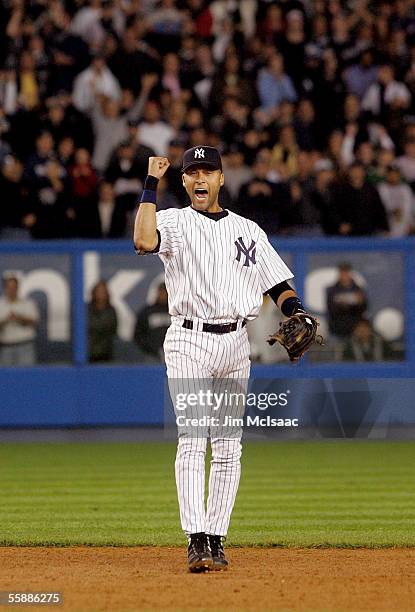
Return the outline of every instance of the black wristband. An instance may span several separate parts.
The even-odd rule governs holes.
[[[144,203],[151,203],[155,205],[157,204],[157,192],[153,190],[149,190],[147,189],[142,192],[139,204]]]
[[[281,311],[287,318],[299,312],[306,313],[306,311],[301,301],[298,297],[290,297],[285,299],[281,305]]]
[[[147,175],[147,176],[144,183],[144,190],[156,191],[158,186],[159,180],[158,178],[151,175]]]
[[[266,292],[272,299],[277,306],[278,304],[278,300],[281,294],[285,292],[286,291],[293,291],[293,289],[287,281],[283,281],[283,282],[277,284],[270,289]]]

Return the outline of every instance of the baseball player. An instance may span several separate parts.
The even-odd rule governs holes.
[[[177,389],[195,389],[230,381],[240,389],[246,389],[250,368],[250,350],[245,323],[258,317],[264,294],[268,293],[286,317],[304,317],[300,325],[309,330],[310,319],[296,293],[287,282],[293,275],[269,242],[266,235],[257,224],[221,207],[217,198],[224,179],[220,154],[216,149],[208,146],[197,146],[184,152],[182,171],[183,184],[192,205],[179,209],[173,208],[156,212],[157,184],[169,167],[169,159],[162,157],[149,157],[148,172],[134,226],[134,245],[138,254],[157,253],[164,264],[171,320],[164,343],[165,358],[170,392],[177,416],[181,414],[175,403]],[[175,469],[181,524],[188,539],[188,562],[190,571],[225,570],[228,564],[222,543],[227,533],[240,478],[241,428],[204,428],[202,435],[184,426],[179,431]],[[205,507],[205,455],[209,436],[212,453],[208,499]],[[305,350],[303,346],[298,354],[290,353],[290,357],[298,358]],[[198,405],[191,414],[198,413]]]

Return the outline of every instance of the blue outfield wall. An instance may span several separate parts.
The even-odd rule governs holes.
[[[74,241],[13,243],[0,241],[0,255],[6,256],[13,269],[13,257],[22,255],[43,256],[66,255],[70,258],[72,309],[72,351],[73,365],[57,366],[38,366],[31,368],[0,368],[0,427],[94,426],[105,425],[161,425],[163,421],[163,405],[165,393],[165,366],[129,365],[99,366],[87,364],[86,319],[84,297],[84,253],[91,251],[107,255],[132,254],[132,246],[130,241]],[[415,379],[415,238],[400,240],[374,239],[279,239],[271,240],[279,252],[287,253],[294,273],[297,291],[303,295],[309,256],[319,254],[342,253],[397,253],[402,257],[404,274],[405,361],[400,363],[370,364],[310,364],[306,358],[298,365],[252,366],[252,379],[289,380],[299,379],[336,380],[389,379],[392,386],[394,379]],[[410,397],[413,389],[409,386],[405,398]],[[415,407],[415,386],[412,400]],[[383,291],[389,291],[386,283]]]
[[[168,398],[164,366],[108,366],[74,367],[22,368],[17,371],[10,368],[0,370],[2,405],[0,412],[0,427],[66,427],[95,426],[160,426],[171,420],[172,413]],[[278,411],[277,415],[291,418],[300,416],[302,424],[308,426],[308,421],[316,414],[331,425],[339,420],[346,424],[351,418],[353,425],[365,423],[371,429],[375,423],[379,425],[415,426],[415,379],[404,365],[399,371],[384,363],[370,368],[353,366],[336,369],[321,366],[301,369],[289,366],[252,366],[249,392],[257,394],[291,390],[290,404],[284,412]],[[256,412],[265,417],[269,412]]]

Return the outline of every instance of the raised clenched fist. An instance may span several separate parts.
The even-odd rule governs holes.
[[[168,168],[170,164],[169,160],[165,157],[150,157],[148,164],[148,174],[155,177],[159,179],[164,175]]]

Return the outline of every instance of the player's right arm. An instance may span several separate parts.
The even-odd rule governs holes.
[[[158,244],[158,240],[156,214],[156,195],[158,180],[163,177],[170,164],[167,158],[163,157],[150,157],[148,164],[148,175],[146,179],[140,205],[139,205],[135,221],[133,239],[136,250],[140,252],[150,252],[155,250]]]

